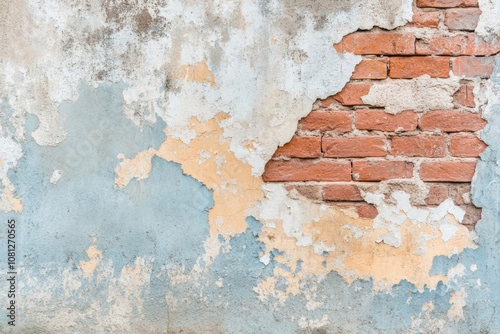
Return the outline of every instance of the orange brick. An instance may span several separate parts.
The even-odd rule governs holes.
[[[378,211],[375,206],[367,204],[363,204],[358,207],[358,215],[363,218],[373,219],[378,215]]]
[[[425,200],[426,204],[431,205],[438,205],[440,204],[447,199],[449,195],[448,186],[444,185],[431,185],[429,189],[429,193],[426,199]]]
[[[432,77],[445,78],[449,77],[449,57],[392,57],[390,60],[390,65],[389,74],[391,78],[414,78],[426,74]]]
[[[301,158],[316,158],[321,156],[321,137],[296,137],[291,138],[290,142],[281,147],[278,148],[274,155],[276,157],[281,156]]]
[[[393,137],[391,143],[391,154],[412,157],[444,157],[446,151],[445,136],[406,136],[404,137]]]
[[[360,191],[356,185],[348,184],[330,184],[324,186],[323,191],[323,199],[331,201],[363,201]]]
[[[387,58],[383,58],[379,59],[367,59],[363,60],[356,66],[354,71],[350,79],[383,79],[387,78],[387,62],[388,62]]]
[[[409,23],[405,26],[412,27],[419,27],[438,28],[439,24],[440,16],[439,12],[435,11],[433,12],[414,12],[412,20],[413,21]]]
[[[344,37],[340,43],[334,45],[335,49],[340,53],[348,52],[361,55],[412,55],[415,51],[415,38],[413,34],[383,33],[352,33]]]
[[[489,77],[492,73],[494,69],[495,65],[495,57],[459,57],[453,60],[453,73],[458,76],[475,77],[480,77],[485,78]]]
[[[445,18],[445,24],[449,29],[454,30],[465,30],[474,31],[478,23],[479,17],[482,11],[477,8],[460,8],[458,9],[450,9],[446,11]]]
[[[323,138],[322,145],[322,150],[325,157],[337,158],[358,157],[379,157],[386,156],[387,152],[385,146],[385,136],[374,136],[372,137],[353,137],[331,138]]]
[[[356,128],[362,130],[394,131],[398,130],[409,131],[415,130],[417,125],[417,114],[411,111],[404,111],[398,114],[394,115],[389,114],[382,110],[356,110]]]
[[[372,84],[362,83],[349,83],[342,89],[343,90],[332,97],[344,105],[359,105],[363,104],[362,97],[368,94]]]
[[[355,160],[353,163],[353,179],[357,181],[379,181],[393,179],[405,179],[413,177],[413,164],[402,161],[363,161]]]
[[[343,133],[348,132],[352,130],[352,117],[348,111],[334,111],[330,112],[316,111],[312,111],[307,117],[303,118],[300,122],[302,130],[307,131],[312,131],[316,130],[325,131],[334,131],[339,133]]]
[[[417,0],[417,6],[420,7],[430,7],[441,8],[462,7],[477,7],[478,5],[478,1],[476,0]]]
[[[473,33],[469,33],[467,34],[457,34],[450,36],[443,36],[437,35],[427,38],[424,40],[417,40],[416,45],[416,54],[421,55],[451,55],[455,56],[464,55],[474,55],[481,56],[492,55],[500,52],[500,41],[494,41],[487,43],[481,38]]]
[[[473,224],[476,224],[481,218],[481,212],[482,212],[481,208],[478,208],[473,205],[465,205],[460,207],[465,210],[466,213],[463,220],[460,224],[468,225],[472,225],[472,229],[473,228]]]
[[[441,111],[432,111],[422,115],[419,121],[419,128],[424,131],[431,131],[440,130],[444,132],[476,131],[480,130],[486,125],[486,121],[482,119],[480,114],[475,114],[468,112],[460,112],[455,110]]]
[[[468,107],[475,107],[474,95],[473,92],[474,86],[470,85],[462,85],[458,91],[454,94],[454,100],[457,104]]]
[[[420,178],[424,181],[449,182],[471,182],[475,170],[476,162],[474,161],[423,161],[420,167]]]
[[[351,181],[351,165],[349,161],[302,160],[297,160],[292,160],[287,161],[277,160],[272,160],[267,163],[265,169],[263,176],[263,180],[267,182],[294,181]]]
[[[480,153],[484,151],[487,146],[486,144],[474,135],[465,135],[457,134],[455,135],[451,135],[450,138],[449,150],[452,156],[461,157],[478,157]]]

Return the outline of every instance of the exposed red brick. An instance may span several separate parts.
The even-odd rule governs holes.
[[[402,179],[411,178],[413,175],[413,164],[402,161],[363,161],[355,160],[353,163],[353,179],[357,181],[379,181],[393,179]]]
[[[430,7],[441,8],[462,7],[477,7],[478,5],[478,0],[417,0],[417,6],[420,7]]]
[[[478,36],[473,33],[466,34],[458,34],[450,36],[445,36],[437,35],[421,40],[417,40],[416,45],[416,54],[421,55],[450,55],[454,56],[465,55],[474,55],[481,56],[492,55],[500,52],[500,41],[493,41],[488,43]]]
[[[439,110],[437,111],[432,111],[422,115],[419,121],[419,129],[426,131],[431,131],[440,130],[446,132],[475,131],[481,130],[486,125],[486,121],[482,119],[480,114],[476,114],[468,112],[462,112],[454,110],[443,111]]]
[[[393,137],[391,143],[391,154],[412,157],[444,157],[446,149],[445,138],[444,136],[410,136],[408,137]]]
[[[448,198],[449,194],[448,190],[448,186],[444,185],[431,185],[429,189],[429,193],[426,199],[425,200],[426,204],[431,205],[438,205]]]
[[[458,205],[466,204],[470,204],[470,198],[471,186],[468,184],[464,185],[459,185],[455,187],[454,186],[455,196],[455,204]]]
[[[373,219],[378,215],[378,211],[375,206],[367,204],[363,204],[358,207],[358,215],[362,218]]]
[[[331,201],[361,201],[363,200],[360,193],[359,189],[356,185],[348,184],[330,184],[324,186],[323,191],[323,199]]]
[[[348,52],[361,55],[412,55],[415,51],[415,38],[413,34],[383,33],[353,33],[344,37],[340,43],[333,45],[338,52]]]
[[[307,117],[303,118],[300,122],[302,130],[307,131],[312,131],[316,130],[325,131],[334,131],[338,133],[343,133],[352,131],[352,117],[348,111],[334,111],[330,112],[322,111],[312,111]]]
[[[281,156],[301,158],[316,158],[321,156],[321,137],[300,137],[294,136],[290,141],[290,142],[281,147],[278,148],[274,155],[276,157]]]
[[[495,57],[459,57],[453,60],[453,73],[459,76],[474,77],[476,76],[485,78],[489,77],[492,73],[494,69],[495,65]]]
[[[454,30],[465,30],[474,31],[478,23],[479,17],[482,11],[477,8],[460,8],[458,9],[450,9],[446,11],[445,18],[445,24],[449,29]]]
[[[353,137],[331,138],[323,138],[322,145],[322,150],[325,157],[337,158],[358,157],[380,157],[388,155],[385,146],[385,136],[374,136],[372,137]]]
[[[412,131],[416,129],[417,123],[417,114],[411,111],[404,111],[395,115],[388,114],[383,110],[356,110],[356,128],[362,130],[394,131],[398,130],[407,131]]]
[[[440,13],[436,11],[432,11],[434,12],[414,12],[412,20],[413,21],[409,23],[405,26],[412,27],[419,27],[438,28],[440,17]]]
[[[457,134],[450,136],[449,150],[452,156],[461,157],[478,157],[480,153],[484,151],[487,146],[486,144],[474,135],[465,135]]]
[[[474,161],[423,161],[420,167],[420,178],[425,181],[448,182],[471,182],[475,170],[476,162]]]
[[[389,74],[391,78],[414,78],[426,74],[432,77],[445,78],[449,77],[449,57],[422,57],[392,57],[390,60],[390,65]]]
[[[294,190],[301,195],[307,198],[315,200],[322,200],[322,187],[319,185],[302,184],[298,185],[294,184],[287,184],[285,188],[289,191],[293,191]]]
[[[473,92],[474,86],[470,85],[462,85],[459,90],[455,93],[454,98],[455,103],[468,107],[475,107],[474,95]]]
[[[301,160],[292,160],[286,161],[276,160],[272,160],[267,163],[263,176],[263,180],[267,182],[292,181],[350,181],[351,177],[351,166],[349,161]]]
[[[368,94],[372,84],[364,83],[349,83],[342,89],[343,90],[332,97],[344,105],[359,105],[363,104],[362,97]]]
[[[387,78],[387,66],[388,58],[381,58],[379,59],[367,59],[363,60],[356,66],[352,75],[350,79],[383,79]]]
[[[460,207],[465,210],[466,213],[462,222],[462,224],[467,225],[472,225],[477,223],[481,218],[481,209],[476,207],[473,205],[465,205]]]

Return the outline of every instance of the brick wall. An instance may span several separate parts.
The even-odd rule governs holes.
[[[377,214],[376,209],[364,202],[360,191],[385,191],[388,195],[392,189],[402,189],[412,194],[414,205],[436,206],[450,197],[467,212],[464,222],[471,230],[480,217],[480,211],[470,203],[470,184],[479,155],[487,147],[479,138],[479,133],[486,124],[474,102],[473,89],[492,73],[494,62],[493,55],[500,51],[500,43],[489,44],[474,34],[480,12],[476,0],[417,0],[412,23],[391,32],[376,28],[369,31],[358,31],[347,36],[333,47],[340,52],[351,52],[362,56],[363,60],[357,65],[349,83],[337,94],[315,103],[312,112],[300,122],[295,137],[287,144],[277,150],[274,157],[267,165],[263,177],[266,182],[284,182],[289,190],[294,189],[304,196],[335,205],[357,206],[360,216],[372,218]],[[460,75],[460,89],[454,94],[454,108],[449,110],[432,110],[424,113],[407,110],[395,115],[387,114],[384,109],[364,104],[361,97],[367,94],[372,86],[385,81],[409,80],[425,74],[437,79]],[[420,199],[417,192],[424,194]]]

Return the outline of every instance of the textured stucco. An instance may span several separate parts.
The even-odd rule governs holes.
[[[352,31],[378,26],[388,30],[402,25],[412,18],[411,0],[333,1],[78,1],[4,1],[0,5],[0,165],[1,188],[0,219],[15,218],[18,222],[19,261],[18,326],[13,329],[0,322],[0,332],[39,333],[417,333],[475,333],[500,331],[500,319],[494,309],[500,304],[498,268],[498,170],[500,91],[500,65],[480,93],[487,125],[482,138],[490,146],[482,156],[473,184],[473,201],[484,209],[475,233],[460,224],[465,212],[448,200],[436,208],[414,207],[407,192],[393,191],[390,196],[364,191],[362,197],[377,207],[379,214],[375,219],[362,218],[353,209],[329,207],[288,192],[282,184],[264,184],[261,177],[264,166],[278,146],[288,142],[296,130],[298,120],[308,114],[314,101],[341,91],[361,57],[336,53],[332,45]],[[397,85],[388,80],[363,98],[394,113],[402,112],[403,102],[417,110],[447,108],[460,83],[457,77],[431,83],[425,76]]]

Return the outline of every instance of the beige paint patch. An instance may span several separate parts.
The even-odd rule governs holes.
[[[207,65],[207,60],[203,60],[202,62],[198,62],[194,65],[185,65],[180,68],[177,75],[177,79],[184,79],[188,82],[194,82],[201,83],[205,82],[210,83],[211,86],[216,86],[214,75],[209,69]]]
[[[115,186],[123,187],[127,186],[130,181],[134,178],[140,180],[148,177],[151,169],[151,158],[156,154],[156,150],[152,148],[138,153],[135,157],[131,159],[127,158],[122,154],[117,154],[119,159],[123,160],[115,170],[116,174],[118,175],[115,180]]]
[[[2,180],[3,188],[0,195],[0,211],[8,212],[12,211],[17,212],[22,212],[23,208],[22,197],[15,197],[13,193],[15,188],[8,178],[4,177]]]
[[[288,266],[293,273],[299,260],[303,261],[301,267],[304,274],[324,275],[333,270],[342,275],[349,284],[359,278],[367,279],[372,278],[376,283],[376,289],[388,289],[406,279],[417,286],[419,290],[423,290],[425,285],[429,288],[435,288],[439,281],[447,282],[447,277],[443,275],[429,275],[435,256],[459,253],[466,248],[474,248],[475,245],[466,227],[458,223],[451,214],[447,216],[448,222],[457,228],[456,234],[446,243],[442,238],[442,233],[439,228],[439,224],[415,224],[408,220],[404,221],[398,229],[402,241],[400,247],[394,247],[378,240],[389,230],[382,228],[374,228],[372,219],[355,218],[354,209],[332,207],[317,220],[303,225],[303,235],[312,237],[312,244],[307,246],[298,246],[296,238],[288,237],[284,231],[281,223],[274,228],[270,227],[264,227],[260,240],[265,243],[267,253],[275,249],[285,253],[273,259]],[[314,245],[322,244],[333,249],[324,256],[315,252]],[[424,246],[427,251],[422,253],[418,251]],[[326,267],[322,264],[326,260]]]
[[[197,136],[188,145],[180,140],[173,138],[166,130],[167,138],[156,152],[152,149],[140,153],[133,159],[124,159],[123,155],[118,155],[119,158],[124,160],[116,170],[118,176],[114,183],[121,187],[126,186],[131,179],[135,177],[142,179],[148,177],[151,167],[151,158],[155,155],[169,161],[181,164],[184,173],[193,177],[203,183],[208,189],[213,190],[214,205],[209,211],[210,235],[224,234],[231,235],[244,232],[247,227],[245,211],[251,207],[262,198],[263,194],[260,188],[263,183],[261,177],[252,176],[251,166],[237,159],[230,149],[230,139],[223,138],[223,130],[219,123],[227,117],[220,113],[215,118],[203,123],[194,118],[190,122],[189,130],[194,132]]]
[[[89,279],[89,283],[94,273],[94,272],[102,260],[102,252],[94,245],[93,245],[88,248],[86,252],[89,259],[88,261],[84,261],[82,260],[80,261],[80,265],[76,265],[82,273],[84,275]]]
[[[451,293],[451,296],[449,302],[452,305],[448,311],[447,316],[451,319],[457,322],[458,321],[462,319],[463,319],[463,309],[466,305],[466,302],[467,294],[464,287],[460,289],[462,290]]]

